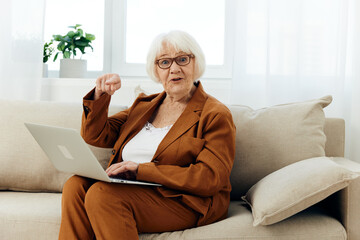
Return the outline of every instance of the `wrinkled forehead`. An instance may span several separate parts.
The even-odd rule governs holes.
[[[160,47],[157,52],[156,56],[158,57],[169,56],[174,56],[180,54],[192,54],[189,48],[185,46],[181,46],[180,44],[163,41]]]

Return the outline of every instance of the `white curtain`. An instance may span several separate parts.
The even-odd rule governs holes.
[[[255,109],[272,105],[318,98],[329,94],[333,96],[334,100],[325,110],[327,117],[335,117],[344,118],[346,122],[346,156],[360,162],[360,28],[360,1],[356,0],[239,0],[237,1],[236,37],[235,41],[236,45],[233,70],[233,82],[231,98],[231,103],[248,105]]]
[[[38,100],[40,96],[40,87],[42,72],[43,30],[44,0],[35,0],[31,1],[25,0],[5,0],[0,2],[0,44],[1,48],[0,59],[0,99],[7,99],[32,100]]]

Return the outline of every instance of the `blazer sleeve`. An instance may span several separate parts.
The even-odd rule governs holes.
[[[128,117],[129,109],[118,113],[108,118],[108,110],[111,98],[111,96],[105,93],[97,100],[93,100],[95,88],[87,94],[83,99],[83,111],[81,129],[81,134],[83,138],[88,144],[99,147],[109,148],[113,147],[118,138],[121,126],[125,123]]]
[[[137,178],[139,180],[154,182],[159,183],[166,187],[177,190],[183,191],[195,195],[206,197],[212,196],[229,185],[229,180],[235,154],[235,137],[236,131],[230,111],[216,114],[205,127],[202,138],[206,140],[203,148],[200,152],[194,164],[191,164],[187,167],[183,167],[171,165],[161,165],[153,162],[140,164],[138,169]]]

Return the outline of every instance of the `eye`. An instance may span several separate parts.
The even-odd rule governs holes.
[[[160,63],[161,65],[165,65],[169,64],[169,60],[165,59],[161,60],[160,59]]]
[[[180,62],[187,62],[187,56],[182,56],[184,57],[180,57],[180,60],[179,58]]]

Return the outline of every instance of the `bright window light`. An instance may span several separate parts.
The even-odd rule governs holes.
[[[126,39],[126,63],[145,63],[147,52],[152,40],[159,34],[173,30],[182,30],[187,32],[195,38],[203,49],[206,59],[207,65],[223,65],[224,61],[225,16],[225,0],[154,0],[131,0],[127,2]]]
[[[71,30],[67,26],[73,26],[76,24],[81,24],[84,32],[94,34],[96,38],[91,44],[94,50],[93,53],[90,48],[86,48],[86,53],[81,58],[87,60],[87,67],[88,71],[103,71],[104,37],[104,12],[105,0],[67,0],[57,1],[47,0],[46,2],[44,36],[44,41],[48,42],[52,39],[52,35],[59,34],[64,35]],[[53,60],[54,55],[48,60],[49,70],[59,70],[60,60],[63,54],[59,54],[58,59],[54,63]],[[82,55],[78,53],[77,58]]]

